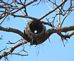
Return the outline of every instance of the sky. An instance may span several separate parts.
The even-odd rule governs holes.
[[[60,37],[56,34],[52,34],[49,38],[50,39],[48,39],[43,43],[39,45],[31,45],[28,43],[24,45],[25,49],[27,52],[28,53],[24,53],[29,55],[27,56],[23,56],[25,57],[14,55],[9,55],[8,57],[9,61],[74,61],[74,37],[73,35],[70,39],[69,38],[67,42],[65,42],[65,48],[62,42]],[[19,18],[12,19],[14,18],[12,17],[9,18],[9,16],[2,25],[2,26],[6,27],[10,27],[18,29],[22,31],[24,31],[25,28],[27,23],[27,22],[31,21],[29,19]],[[34,6],[33,6],[34,4],[30,6],[27,7],[27,11],[29,15],[34,17],[39,18],[43,15],[48,11],[51,10],[51,4],[50,7],[46,4],[45,6],[44,3],[41,3],[41,4]],[[2,41],[1,39],[0,42],[0,50],[7,46],[10,47],[14,45],[7,45],[6,43],[9,41],[15,42],[16,41],[22,38],[18,35],[14,33],[10,33],[2,31],[0,31],[0,36],[3,35]],[[63,27],[65,26],[69,26],[74,25],[74,12],[72,12],[65,21],[63,25]],[[52,18],[51,17],[55,14],[53,13],[48,16],[46,17],[50,19],[51,22],[52,20]],[[14,51],[14,53],[20,51],[22,48],[22,46],[18,48]],[[4,61],[4,59],[3,57],[0,61]],[[67,5],[68,1],[66,4],[67,4],[66,7],[68,7],[68,3]],[[20,11],[19,15],[21,13]],[[45,19],[42,20],[45,21]],[[49,26],[46,27],[49,28]],[[56,19],[57,21],[57,18]],[[56,26],[56,23],[55,24]]]

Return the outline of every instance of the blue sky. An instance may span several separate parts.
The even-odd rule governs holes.
[[[66,46],[64,47],[62,42],[60,38],[57,34],[54,34],[50,36],[50,43],[48,39],[43,43],[39,45],[36,46],[32,46],[28,43],[23,46],[25,46],[25,50],[28,52],[28,56],[24,56],[24,57],[13,55],[14,56],[10,55],[8,56],[9,60],[12,61],[74,61],[74,36],[72,36],[69,40],[68,38],[68,42],[64,45]],[[7,20],[2,24],[2,26],[15,28],[20,30],[23,31],[25,27],[27,22],[29,22],[29,19],[15,18],[14,20],[13,17],[10,17],[10,21],[9,19],[5,19]],[[48,9],[52,9],[47,7],[49,6],[45,5],[44,4],[44,3],[39,4],[41,5],[36,6],[30,5],[32,6],[27,7],[27,11],[29,14],[29,15],[34,17],[39,18],[48,11],[50,10]],[[5,44],[8,42],[6,41],[10,41],[14,42],[22,38],[20,36],[13,33],[11,33],[0,31],[0,36],[3,35],[3,38],[4,39],[0,40],[0,50],[6,46],[10,47],[14,45],[9,45]],[[65,21],[63,25],[64,26],[69,26],[74,25],[74,12],[72,12]],[[51,14],[47,17],[48,19],[49,17],[50,21],[52,21],[52,18],[51,17],[55,14],[53,13]],[[17,48],[14,52],[17,52],[22,49],[22,45],[21,47]],[[4,61],[4,58],[1,60],[0,61]],[[46,20],[44,19],[43,19],[44,21]],[[56,26],[56,23],[55,24]]]

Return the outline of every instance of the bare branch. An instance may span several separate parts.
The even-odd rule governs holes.
[[[70,36],[70,37],[74,35],[74,32],[73,32],[69,34]]]
[[[19,17],[19,18],[28,18],[28,19],[31,19],[35,21],[35,20],[41,20],[44,19],[47,16],[54,12],[53,19],[51,15],[52,21],[53,21],[53,23],[49,21],[47,18],[48,22],[40,21],[41,22],[41,24],[39,24],[39,21],[38,24],[39,24],[39,26],[37,26],[37,28],[36,28],[35,24],[36,25],[37,22],[36,23],[34,23],[35,25],[34,25],[30,27],[29,23],[28,23],[29,26],[28,27],[26,26],[26,30],[24,29],[24,32],[21,31],[17,29],[11,28],[9,27],[9,28],[7,28],[2,26],[0,26],[0,31],[11,32],[20,35],[23,39],[22,41],[20,41],[19,40],[15,42],[8,41],[8,43],[7,44],[13,44],[14,46],[11,47],[8,51],[6,48],[0,50],[1,55],[0,55],[0,59],[2,59],[3,57],[7,60],[8,60],[8,57],[7,56],[11,54],[14,54],[15,55],[25,56],[25,54],[24,53],[21,54],[21,51],[17,53],[16,52],[14,53],[14,50],[17,48],[23,45],[23,44],[25,44],[29,42],[31,45],[38,45],[38,44],[41,44],[46,41],[53,33],[57,33],[61,37],[61,39],[63,39],[64,40],[65,39],[66,40],[67,38],[69,38],[74,35],[74,25],[73,26],[69,26],[69,27],[57,27],[57,28],[55,28],[56,27],[56,24],[54,22],[55,22],[55,20],[57,20],[58,15],[59,15],[59,18],[58,19],[60,19],[58,20],[58,24],[60,24],[60,26],[62,26],[63,23],[63,24],[68,15],[70,15],[71,12],[72,12],[72,10],[73,10],[74,6],[72,6],[72,2],[70,1],[71,3],[70,3],[71,5],[69,6],[69,8],[66,9],[64,8],[66,2],[67,2],[67,0],[62,0],[62,2],[59,5],[57,4],[56,0],[55,1],[54,0],[53,1],[52,0],[50,1],[50,0],[46,0],[49,1],[48,4],[53,4],[54,5],[54,9],[52,9],[51,11],[49,11],[47,13],[45,13],[45,15],[44,15],[38,19],[38,18],[33,17],[28,15],[29,14],[26,9],[27,9],[27,6],[30,6],[32,4],[37,1],[38,3],[37,5],[43,0],[40,0],[39,3],[38,0],[33,0],[29,2],[26,2],[27,0],[22,1],[22,0],[14,0],[10,2],[7,2],[3,0],[0,1],[0,8],[1,10],[0,10],[0,18],[1,20],[0,20],[0,25],[1,25],[9,14],[10,16],[13,16],[13,19],[14,17]],[[35,32],[31,33],[32,32],[32,30],[34,31],[37,30],[41,32],[41,34],[40,33],[34,33]],[[68,32],[68,31],[73,31],[72,33],[69,33],[69,34],[64,34],[62,32]],[[44,28],[46,27],[46,25],[48,25],[51,26],[51,28],[49,27],[49,29]],[[19,14],[19,11],[23,12],[24,13],[24,15],[21,14]],[[55,13],[56,10],[59,10],[59,14]],[[34,27],[35,26],[36,29],[31,29],[31,27]],[[43,32],[39,30],[42,28],[42,30],[45,30]],[[62,19],[64,19],[61,21],[61,19],[60,16],[62,16]],[[24,51],[25,52],[24,47],[22,51]],[[2,39],[2,37],[0,37],[0,39]],[[32,37],[32,36],[35,36],[35,37]],[[4,19],[4,20],[1,19]],[[33,35],[30,35],[33,34]],[[59,1],[60,2],[60,1]],[[53,7],[53,6],[52,6]],[[40,9],[40,8],[39,8]],[[60,21],[59,21],[60,20]],[[32,23],[33,24],[33,23]],[[44,25],[45,25],[45,26]],[[41,27],[42,26],[42,27]],[[29,27],[30,27],[30,28]],[[39,28],[40,27],[40,28]],[[29,28],[29,29],[28,28]],[[38,29],[37,29],[38,28]],[[30,30],[30,31],[29,31]],[[27,31],[27,32],[26,32]],[[29,34],[29,35],[28,35]],[[7,46],[6,47],[7,47]],[[6,50],[6,51],[5,51]]]
[[[0,54],[0,59],[6,56],[7,56],[12,53],[15,49],[24,44],[28,42],[24,40],[21,42],[20,42],[16,45],[12,47],[9,51],[5,52],[1,55]]]
[[[62,32],[66,32],[74,30],[74,26],[69,26],[71,27],[66,27],[54,29],[51,29],[47,30],[44,34],[41,35],[43,36],[39,36],[34,39],[34,43],[32,44],[40,44],[44,42],[51,34],[56,33]],[[29,42],[32,40],[25,34],[25,31],[24,34],[20,31],[15,29],[9,28],[5,28],[0,26],[0,30],[7,31],[8,32],[12,32],[18,34],[23,37],[23,38]],[[36,43],[36,41],[37,41],[37,42]]]
[[[54,29],[53,32],[66,32],[74,30],[74,26],[69,26],[71,27],[65,27]]]
[[[24,33],[17,29],[9,28],[7,28],[0,26],[0,30],[2,31],[11,32],[15,33],[19,35],[24,39],[27,41],[30,41],[30,39],[25,32],[24,30]]]
[[[66,18],[70,15],[71,11],[66,11],[67,14],[63,19],[60,25],[61,26],[62,26]]]
[[[42,21],[43,24],[48,25],[52,27],[54,27],[54,25],[50,22],[46,22]]]
[[[15,11],[10,14],[13,14],[17,12],[27,6],[37,1],[35,0],[32,1],[21,7]]]
[[[55,33],[66,32],[74,30],[74,26],[69,26],[71,27],[64,27],[56,29],[51,29],[47,30],[44,34],[41,35],[36,37],[36,38],[33,39],[33,44],[32,42],[33,46],[35,43],[35,45],[43,43],[45,41],[47,41],[45,40],[51,36],[51,34]],[[65,35],[65,37],[71,37],[73,34],[69,36]]]
[[[66,4],[64,3],[68,0],[64,0],[63,2],[54,9],[51,11],[50,11],[40,18],[39,20],[41,20],[53,12],[64,4]]]
[[[36,37],[36,38],[33,39],[33,46],[35,43],[35,45],[43,43],[48,37],[50,37],[51,34],[56,33],[62,32],[66,32],[74,30],[74,26],[69,26],[71,27],[66,27],[54,29],[50,29],[46,31],[46,32],[41,35]],[[8,56],[10,54],[17,48],[23,44],[27,43],[29,41],[30,42],[32,40],[30,40],[26,38],[25,38],[27,41],[24,40],[24,41],[17,43],[17,45],[13,46],[8,52],[4,52],[1,56],[0,54],[0,59],[3,57]],[[18,34],[22,36],[23,33],[20,31],[15,29],[9,28],[5,28],[0,26],[0,30],[4,31],[11,32]],[[69,35],[60,35],[59,33],[59,35],[64,37],[65,38],[70,38],[73,34],[74,36],[74,32]],[[16,33],[16,31],[17,31],[17,32]]]
[[[14,55],[24,56],[28,56],[29,55],[18,53],[11,53]]]
[[[0,30],[8,32],[12,32],[18,34],[23,37],[24,37],[23,31],[22,33],[20,30],[19,30],[11,28],[7,28],[0,26]]]
[[[17,17],[24,18],[28,18],[34,20],[38,20],[38,19],[30,16],[24,15],[26,16],[22,15],[18,15],[12,14],[12,16]]]

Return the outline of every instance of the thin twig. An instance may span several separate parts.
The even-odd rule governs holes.
[[[64,4],[67,0],[64,0],[63,2],[54,9],[51,11],[50,11],[41,17],[39,20],[41,20],[53,12]]]

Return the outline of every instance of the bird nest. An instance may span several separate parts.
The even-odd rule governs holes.
[[[37,20],[34,20],[30,22],[27,24],[26,30],[26,34],[27,34],[30,39],[31,37],[31,39],[30,43],[33,44],[39,44],[40,39],[39,41],[41,35],[42,36],[45,32],[45,27],[42,22]]]

